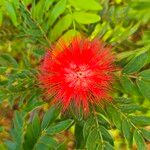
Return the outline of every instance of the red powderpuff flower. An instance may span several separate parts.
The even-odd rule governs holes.
[[[73,39],[69,45],[63,43],[59,49],[57,46],[53,49],[53,52],[48,51],[45,56],[44,60],[40,68],[41,72],[39,79],[41,83],[47,94],[55,95],[55,100],[61,102],[62,106],[65,111],[69,106],[72,103],[78,108],[82,107],[84,112],[89,110],[89,105],[98,104],[102,101],[109,99],[111,99],[110,96],[111,85],[113,80],[113,71],[115,70],[114,61],[114,57],[109,47],[105,47],[102,43],[97,40],[91,41],[87,39],[82,40],[78,38]]]

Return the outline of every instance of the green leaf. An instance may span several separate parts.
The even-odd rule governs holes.
[[[131,126],[129,122],[125,120],[122,120],[122,128],[123,134],[129,145],[129,147],[132,147],[132,143],[133,137],[131,130],[132,130]]]
[[[149,141],[150,141],[150,131],[149,130],[141,129],[140,129],[144,138]]]
[[[109,143],[107,142],[105,142],[104,145],[104,150],[114,150],[113,146]]]
[[[99,2],[97,2],[94,0],[81,0],[83,1],[79,0],[69,0],[69,1],[71,4],[73,6],[77,9],[82,8],[80,9],[91,10],[101,10],[102,8],[102,7]]]
[[[146,70],[145,70],[139,73],[139,78],[141,78],[143,80],[150,81],[150,69]]]
[[[120,108],[122,112],[128,113],[132,113],[136,111],[145,111],[148,109],[146,108],[145,108],[139,105],[133,104],[123,104],[118,107]]]
[[[132,102],[132,100],[130,98],[118,97],[114,99],[115,102],[121,104],[131,104]]]
[[[146,126],[150,125],[150,117],[142,116],[129,116],[129,117],[134,124],[142,126]]]
[[[71,126],[73,122],[73,120],[69,119],[68,120],[62,121],[58,123],[55,125],[49,127],[46,131],[46,133],[51,135],[56,134],[65,130]]]
[[[100,114],[98,114],[97,117],[100,124],[106,127],[109,127],[110,125],[109,121],[104,115]]]
[[[65,32],[66,33],[61,36],[61,38],[62,40],[68,42],[68,40],[72,39],[77,36],[80,35],[80,32],[73,29],[70,29],[72,30],[67,30],[69,31]]]
[[[143,80],[141,79],[137,79],[136,81],[139,88],[141,92],[144,97],[150,99],[150,82],[148,81]]]
[[[7,146],[8,150],[16,150],[16,143],[15,143],[11,141],[5,141],[5,143]]]
[[[72,16],[69,14],[65,16],[59,20],[52,30],[51,35],[51,40],[54,41],[66,30],[69,28],[72,23]]]
[[[53,25],[53,24],[60,15],[65,11],[66,5],[66,0],[62,0],[58,1],[58,2],[53,8],[52,12],[50,13],[49,22],[48,23],[50,26]]]
[[[81,12],[74,12],[73,15],[74,18],[78,23],[83,24],[88,24],[95,23],[99,21],[100,21],[100,16],[93,13]]]
[[[5,67],[0,67],[0,73],[5,73],[5,71],[9,68]]]
[[[41,129],[40,128],[40,120],[37,113],[35,113],[32,123],[32,128],[35,139],[36,137],[37,139],[40,134]]]
[[[0,55],[1,58],[5,61],[9,63],[10,66],[11,64],[14,68],[18,68],[18,64],[16,60],[10,55],[5,53],[4,53]]]
[[[141,134],[136,130],[134,132],[134,136],[133,134],[134,138],[135,142],[136,142],[138,149],[139,150],[146,150],[146,147],[145,142]]]
[[[83,148],[85,144],[83,136],[83,125],[76,123],[75,125],[75,129],[74,134],[76,141],[76,148],[78,149]]]
[[[55,0],[45,0],[45,7],[46,11],[48,11],[52,4]]]
[[[102,29],[102,26],[99,22],[95,27],[90,37],[92,39],[93,39],[100,33]]]
[[[134,83],[126,76],[122,76],[120,79],[120,81],[126,93],[127,93],[131,95],[135,94],[133,95],[139,95],[139,93]]]
[[[6,146],[3,141],[0,145],[0,149],[3,150],[8,150],[6,147]]]
[[[89,133],[92,129],[94,126],[94,121],[93,117],[92,117],[88,118],[88,120],[84,123],[83,132],[83,136],[86,142],[87,136],[88,138]]]
[[[2,24],[3,18],[3,14],[1,9],[0,11],[0,27]]]
[[[127,73],[128,74],[133,73],[140,70],[143,66],[147,63],[148,57],[147,53],[142,53],[142,54],[137,56],[134,58],[124,67],[123,72],[123,73]]]
[[[58,145],[57,141],[52,138],[52,137],[45,135],[43,137],[42,135],[38,141],[38,144],[37,142],[36,145],[37,150],[40,144],[39,143],[41,143],[45,145],[50,148],[56,148]]]
[[[131,1],[130,6],[131,4],[131,8],[132,7],[135,9],[140,10],[138,11],[147,9],[149,10],[150,6],[150,4],[149,0],[142,0],[144,1],[140,0],[142,1]]]
[[[97,145],[99,142],[99,136],[98,132],[96,128],[94,128],[89,134],[88,138],[87,139],[86,146],[87,150],[95,150]]]
[[[8,13],[8,14],[12,21],[15,26],[17,26],[18,25],[16,13],[14,8],[11,2],[5,1],[5,4],[6,10]]]
[[[44,9],[43,10],[44,5],[44,1],[42,0],[40,1],[38,1],[36,5],[32,5],[32,9],[31,14],[32,12],[32,17],[39,22],[42,22],[43,21]]]
[[[51,123],[56,119],[59,114],[59,111],[57,107],[56,106],[52,106],[45,114],[43,118],[41,126],[42,130],[48,127],[50,124]]]
[[[33,148],[37,140],[37,137],[34,137],[32,125],[29,123],[27,127],[26,132],[24,138],[23,148],[24,150],[28,150]]]
[[[23,126],[23,115],[17,111],[15,112],[15,116],[13,120],[14,126],[14,128],[18,130],[18,132],[21,131],[21,130]]]
[[[43,143],[38,143],[36,146],[36,150],[49,150],[49,147]]]
[[[114,145],[114,141],[111,135],[107,129],[103,126],[100,126],[100,130],[102,134],[103,139],[108,142],[112,145]]]
[[[110,105],[107,107],[107,111],[113,122],[118,129],[121,130],[121,120],[120,115],[116,109]]]

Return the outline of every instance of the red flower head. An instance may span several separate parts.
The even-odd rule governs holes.
[[[47,52],[47,53],[41,66],[41,73],[39,78],[43,88],[46,90],[47,94],[54,95],[57,102],[60,101],[63,107],[63,110],[66,110],[72,102],[73,102],[77,109],[81,107],[83,108],[84,112],[89,110],[89,105],[97,104],[103,100],[110,99],[110,94],[111,84],[113,80],[113,72],[115,68],[113,64],[114,62],[114,57],[111,52],[109,47],[105,47],[102,43],[97,40],[89,41],[91,40],[82,40],[78,38],[72,40],[68,46],[64,44],[62,45],[61,49],[56,47],[52,52]]]

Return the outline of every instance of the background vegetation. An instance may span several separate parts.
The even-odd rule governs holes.
[[[150,149],[150,116],[150,67],[150,32],[149,28],[150,14],[150,0],[19,0],[0,0],[0,150],[49,150],[53,149],[62,150],[70,149],[105,150],[119,150],[136,149],[141,150]],[[85,118],[80,114],[69,111],[64,114],[61,113],[57,106],[50,106],[50,102],[45,101],[41,91],[38,86],[37,76],[39,64],[46,50],[51,44],[60,39],[67,40],[72,37],[80,34],[91,39],[96,37],[111,45],[116,55],[116,62],[123,70],[116,72],[116,82],[114,86],[113,100],[113,104],[107,104],[107,108],[98,108],[90,114],[89,118]]]

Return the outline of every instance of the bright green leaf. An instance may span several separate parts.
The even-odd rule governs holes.
[[[48,11],[50,7],[55,0],[45,0],[45,5],[46,11]]]
[[[100,20],[100,16],[93,13],[81,12],[74,12],[73,15],[74,18],[78,23],[83,24],[89,24],[98,22]]]
[[[5,6],[9,16],[11,19],[14,25],[17,26],[18,24],[17,20],[17,16],[14,8],[11,2],[7,1],[5,1]]]
[[[66,30],[69,28],[72,22],[72,16],[69,14],[60,19],[56,25],[54,27],[51,33],[51,40],[54,41]]]
[[[95,0],[69,0],[72,6],[73,6],[78,9],[81,8],[79,9],[92,10],[101,10],[102,9],[102,5],[101,7],[100,2],[96,2]]]
[[[58,1],[58,2],[53,8],[51,14],[50,12],[50,17],[48,18],[49,20],[48,24],[51,26],[52,24],[53,26],[53,24],[60,15],[65,11],[66,5],[66,0],[62,0]]]
[[[3,14],[1,9],[0,11],[0,27],[2,24],[3,18]]]

